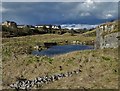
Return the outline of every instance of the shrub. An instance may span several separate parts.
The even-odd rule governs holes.
[[[48,61],[51,65],[53,61],[53,59],[52,58],[48,58]]]
[[[102,56],[102,59],[105,60],[110,60],[110,58]]]
[[[31,57],[27,58],[27,65],[32,63],[35,62],[39,62],[40,61],[39,57],[35,56],[29,56]]]

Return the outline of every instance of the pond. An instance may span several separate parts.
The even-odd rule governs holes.
[[[82,50],[86,50],[93,49],[93,46],[83,45],[61,45],[57,46],[53,46],[45,50],[40,51],[36,50],[35,50],[31,53],[34,55],[40,55],[53,56],[61,54],[63,54],[75,51]]]

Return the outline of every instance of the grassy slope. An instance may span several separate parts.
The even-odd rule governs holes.
[[[46,35],[39,35],[29,36],[17,38],[3,39],[3,47],[4,51],[3,58],[3,84],[4,88],[8,88],[8,85],[15,81],[16,79],[16,77],[20,77],[22,74],[25,78],[30,79],[34,79],[35,77],[42,76],[46,74],[52,74],[69,71],[74,70],[80,68],[82,71],[82,73],[78,75],[72,76],[74,77],[65,78],[50,84],[43,86],[43,88],[50,88],[48,89],[55,88],[117,88],[118,80],[117,68],[118,66],[118,60],[117,49],[113,49],[97,50],[82,51],[72,52],[67,54],[56,56],[52,58],[46,57],[40,57],[24,54],[22,54],[16,53],[16,56],[15,53],[16,52],[17,52],[19,48],[24,49],[29,45],[35,45],[33,44],[37,42],[50,41],[57,41],[70,40],[68,41],[78,40],[83,41],[96,39],[92,37],[84,37],[80,35],[72,36],[68,35],[70,34],[60,35],[52,35],[48,34]],[[63,66],[63,70],[61,71],[60,72],[59,66]],[[9,48],[9,51],[5,52],[5,50],[8,50]],[[23,43],[25,46],[23,46],[22,47]]]
[[[83,33],[83,35],[88,36],[95,37],[96,35],[96,29],[94,29],[94,30]]]
[[[78,75],[72,76],[74,77],[65,78],[63,79],[47,85],[43,86],[43,88],[49,88],[47,89],[56,88],[98,88],[117,88],[118,82],[118,59],[116,53],[117,55],[117,50],[113,49],[106,49],[106,50],[80,51],[76,52],[72,52],[67,54],[56,56],[52,58],[44,57],[37,57],[33,56],[21,55],[17,56],[18,59],[12,58],[8,61],[5,61],[3,64],[3,85],[6,86],[10,84],[16,80],[16,77],[20,77],[22,74],[25,78],[30,79],[34,79],[35,77],[42,76],[47,74],[51,75],[52,74],[69,71],[74,70],[80,68],[82,71],[82,73]],[[59,66],[62,66],[63,70],[61,71],[60,72]]]
[[[70,34],[59,35],[55,34],[46,34],[44,35],[39,35],[27,36],[23,37],[7,38],[3,39],[3,55],[4,53],[3,57],[3,60],[7,60],[5,59],[4,58],[4,57],[7,58],[7,56],[11,56],[12,53],[17,54],[26,53],[29,49],[31,46],[32,48],[38,44],[38,43],[42,45],[44,41],[45,42],[55,42],[60,43],[58,42],[63,42],[64,45],[65,40],[68,40],[69,44],[70,43],[75,40],[78,40],[82,42],[87,41],[95,40],[95,37],[85,37],[81,35],[70,36]]]
[[[95,37],[85,37],[79,34],[77,34],[74,36],[72,36],[68,33],[67,33],[63,35],[54,34],[50,34],[38,35],[27,36],[21,37],[8,38],[4,38],[3,41],[3,45],[5,42],[5,44],[9,43],[7,44],[11,43],[12,44],[16,42],[21,43],[25,42],[23,43],[30,43],[28,42],[32,43],[41,42],[39,43],[52,41],[59,42],[66,40],[70,41],[70,42],[74,40],[80,40],[81,42],[84,41],[89,40],[87,41],[95,39]]]

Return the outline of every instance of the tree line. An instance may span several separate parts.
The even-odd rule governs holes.
[[[55,30],[54,28],[53,30],[51,25],[49,29],[47,28],[45,27],[47,26],[43,26],[43,28],[35,28],[31,29],[31,27],[26,26],[22,28],[12,27],[9,26],[9,27],[3,25],[2,28],[2,37],[16,37],[29,35],[42,34],[51,33],[56,34],[54,33],[58,34],[62,34],[67,32],[66,31],[62,29],[61,28],[59,25],[59,29]]]
[[[52,25],[50,25],[48,29],[45,25],[41,28],[36,28],[30,29],[32,28],[28,26],[22,27],[24,28],[10,27],[11,26],[8,27],[4,25],[2,27],[2,37],[14,37],[25,36],[29,35],[42,34],[49,34],[47,33],[52,34],[58,34],[71,33],[71,37],[72,36],[76,33],[80,34],[84,33],[88,31],[92,31],[89,29],[89,30],[85,28],[83,29],[75,29],[77,30],[72,29],[70,30],[66,29],[62,29],[61,26],[58,26],[59,29],[52,29]]]

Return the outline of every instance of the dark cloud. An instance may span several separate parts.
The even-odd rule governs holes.
[[[56,2],[4,2],[2,5],[3,10],[2,11],[2,17],[3,21],[8,20],[16,21],[17,23],[22,24],[53,24],[70,23],[81,23],[94,24],[104,22],[113,19],[117,19],[117,12],[118,14],[117,6],[117,2],[84,2],[86,3],[78,2],[80,3],[76,2],[77,3],[73,2],[69,3],[69,2],[64,3]]]

